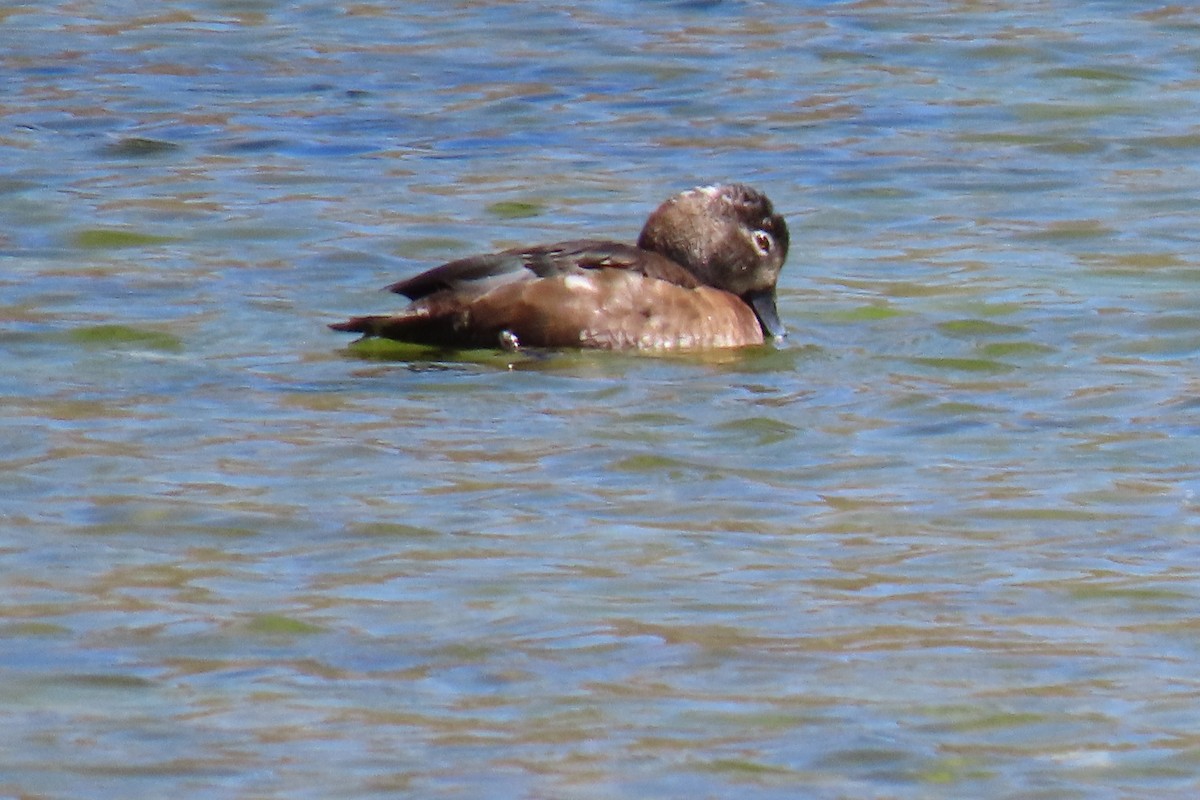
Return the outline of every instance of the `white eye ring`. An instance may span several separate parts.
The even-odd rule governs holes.
[[[763,231],[755,231],[752,236],[752,242],[756,250],[761,256],[765,256],[769,255],[773,247],[774,241],[770,234]]]

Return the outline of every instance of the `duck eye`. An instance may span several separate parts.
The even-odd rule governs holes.
[[[763,231],[756,231],[753,236],[753,244],[760,255],[764,256],[768,255],[771,251],[773,243],[772,237],[767,233]]]

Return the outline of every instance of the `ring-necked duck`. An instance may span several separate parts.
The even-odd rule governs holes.
[[[358,317],[330,328],[414,343],[459,348],[557,347],[667,349],[720,348],[762,344],[765,337],[784,338],[785,330],[776,311],[776,283],[790,244],[787,226],[766,196],[748,186],[733,184],[696,188],[668,199],[649,216],[636,245],[584,239],[459,259],[386,287],[413,301],[398,314]]]

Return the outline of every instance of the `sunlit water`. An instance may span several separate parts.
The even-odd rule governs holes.
[[[1200,592],[1197,194],[1200,187],[1200,23],[1191,7],[1136,3],[374,2],[79,2],[0,6],[0,520],[0,795],[26,798],[433,797],[1195,798],[1200,781]],[[325,323],[397,304],[377,287],[445,259],[506,246],[582,236],[634,239],[646,212],[666,196],[699,183],[736,178],[764,189],[789,218],[794,242],[779,305],[793,336],[783,348],[680,358],[353,352]]]

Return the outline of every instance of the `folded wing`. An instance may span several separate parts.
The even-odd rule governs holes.
[[[417,300],[442,291],[462,292],[475,296],[509,282],[582,274],[584,270],[607,268],[633,271],[687,288],[694,288],[700,285],[696,278],[676,263],[662,256],[630,245],[598,240],[578,240],[554,244],[510,250],[456,260],[388,286],[387,290]]]

